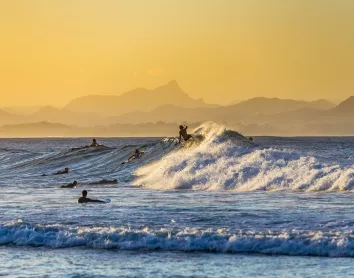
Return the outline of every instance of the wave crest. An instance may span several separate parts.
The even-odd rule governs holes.
[[[344,232],[296,231],[246,231],[240,230],[234,231],[207,229],[209,230],[189,229],[180,230],[166,229],[155,230],[147,228],[142,229],[116,228],[66,228],[58,226],[47,226],[23,224],[12,224],[5,226],[0,226],[0,245],[39,246],[44,246],[54,248],[61,248],[81,246],[93,248],[133,250],[147,250],[215,252],[220,253],[249,253],[295,255],[328,256],[354,256],[354,238],[352,231]]]
[[[236,132],[228,130],[224,127],[208,122],[197,128],[193,133],[195,137],[204,139],[199,143],[190,143],[181,148],[166,155],[155,163],[142,167],[136,171],[137,178],[135,185],[141,185],[152,188],[164,190],[173,189],[216,190],[248,191],[253,190],[286,190],[325,191],[339,191],[354,190],[354,166],[343,166],[336,164],[323,162],[320,158],[289,150],[280,150],[256,146],[246,138]]]

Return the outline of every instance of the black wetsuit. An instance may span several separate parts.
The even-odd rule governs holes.
[[[73,188],[78,185],[74,183],[71,183],[67,185],[60,186],[60,188]]]
[[[67,174],[70,172],[68,171],[59,171],[57,172],[53,175],[58,175]]]
[[[78,203],[85,203],[94,202],[105,203],[104,201],[98,200],[94,200],[87,198],[80,197],[78,200]]]
[[[184,140],[187,141],[191,138],[193,137],[189,134],[187,134],[187,128],[183,128],[179,133],[181,137],[183,137]]]

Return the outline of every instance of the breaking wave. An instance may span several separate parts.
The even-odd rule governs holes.
[[[204,138],[199,142],[192,142],[167,154],[152,164],[139,168],[135,173],[139,178],[135,181],[135,185],[162,190],[182,189],[203,190],[225,190],[242,191],[265,190],[292,190],[315,191],[348,191],[354,189],[354,165],[343,165],[326,161],[320,157],[310,156],[306,154],[290,150],[281,150],[267,147],[257,146],[238,133],[228,130],[224,127],[208,121],[193,132],[194,138]]]
[[[62,248],[82,246],[92,248],[134,250],[146,250],[179,251],[188,252],[192,251],[224,253],[254,253],[274,255],[295,255],[349,257],[354,257],[354,240],[353,231],[344,232],[326,231],[301,231],[297,230],[281,231],[246,231],[240,230],[230,231],[223,229],[216,230],[212,229],[204,230],[186,228],[182,230],[164,229],[154,230],[147,228],[142,229],[118,228],[90,228],[86,227],[78,228],[68,228],[57,226],[32,225],[21,223],[15,223],[6,225],[0,225],[0,245],[36,246],[44,246],[54,248]]]

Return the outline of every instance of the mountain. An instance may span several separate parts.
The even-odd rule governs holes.
[[[0,110],[0,117],[12,117],[13,115],[12,114],[7,112],[8,111]]]
[[[339,104],[330,111],[333,115],[343,116],[347,115],[350,116],[354,115],[354,96],[352,96],[350,97]]]
[[[170,123],[193,122],[200,122],[209,120],[220,121],[229,118],[229,114],[232,118],[241,116],[237,112],[231,111],[231,112],[223,107],[215,108],[200,107],[194,108],[186,108],[180,107],[173,105],[165,105],[147,112],[143,111],[136,111],[128,113],[118,116],[109,118],[108,123],[131,123],[135,124],[144,123],[152,123],[161,121]]]
[[[44,107],[45,106],[8,106],[10,107],[6,107],[2,108],[2,110],[11,114],[19,116],[26,116],[34,113],[40,109]]]
[[[61,136],[66,135],[73,131],[74,128],[66,125],[53,123],[44,122],[32,123],[21,124],[7,125],[0,127],[0,137],[38,137],[57,136]]]
[[[94,114],[90,113],[79,113],[73,112],[67,109],[60,109],[49,106],[47,106],[40,109],[34,113],[28,116],[26,122],[43,122],[41,121],[75,125],[90,126],[100,124],[105,121],[100,117]]]
[[[15,115],[1,109],[0,112],[0,125],[6,124],[19,123],[17,122],[21,121],[22,117],[20,116]]]
[[[256,123],[265,122],[266,119],[269,120],[279,119],[279,115],[284,120],[290,118],[295,120],[299,119],[310,118],[322,114],[327,107],[332,107],[335,105],[325,100],[320,100],[311,102],[291,100],[260,98],[254,98],[234,105],[219,107],[208,107],[186,108],[173,105],[167,105],[156,108],[150,111],[136,111],[128,113],[115,117],[111,117],[108,121],[110,123],[142,123],[163,121],[176,123],[181,122],[198,122],[212,120],[212,121],[233,123],[241,121],[245,123]]]
[[[305,101],[293,100],[289,99],[269,98],[261,97],[257,97],[242,102],[238,104],[232,106],[235,110],[242,114],[247,115],[268,114],[272,114],[290,111],[298,110],[304,108],[310,108],[324,110],[329,109],[335,106],[335,105],[325,100],[318,100],[309,102]]]
[[[202,99],[194,99],[188,96],[179,86],[176,81],[172,81],[167,84],[151,90],[140,88],[124,93],[118,96],[112,95],[108,96],[100,95],[94,95],[77,98],[68,103],[65,108],[72,111],[88,113],[90,112],[105,116],[115,116],[134,111],[147,111],[164,105],[171,104],[185,108],[206,107],[210,107],[211,105],[206,105]]]

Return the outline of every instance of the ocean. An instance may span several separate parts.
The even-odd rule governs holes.
[[[354,137],[254,137],[253,143],[240,134],[213,123],[205,123],[196,129],[193,134],[197,140],[180,146],[174,138],[97,138],[98,142],[107,146],[95,148],[77,148],[91,143],[92,138],[0,139],[0,276],[17,277],[306,277],[354,277]],[[111,201],[104,204],[99,203],[77,204],[82,191],[87,189],[89,198]],[[96,185],[88,184],[103,179],[118,179],[118,184]],[[144,153],[140,159],[127,161],[137,147]],[[76,188],[58,188],[75,180],[79,183]],[[66,167],[70,169],[67,175],[51,175]]]

